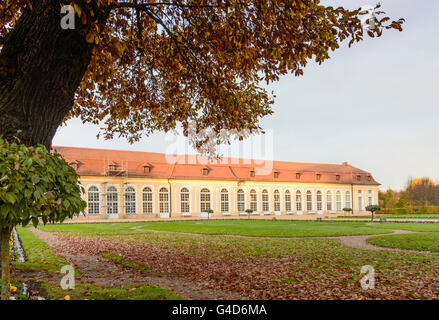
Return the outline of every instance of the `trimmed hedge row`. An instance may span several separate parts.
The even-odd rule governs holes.
[[[410,207],[400,208],[383,208],[375,213],[380,214],[439,214],[439,206],[408,206]]]

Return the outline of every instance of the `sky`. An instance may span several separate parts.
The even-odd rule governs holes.
[[[267,136],[250,138],[252,144],[263,144],[260,152],[243,153],[242,146],[249,143],[232,144],[233,151],[228,155],[298,162],[339,163],[346,161],[354,166],[370,172],[383,188],[402,189],[410,177],[426,176],[439,181],[439,149],[437,145],[439,136],[439,58],[439,22],[437,18],[439,10],[439,0],[381,0],[382,8],[393,19],[405,18],[404,31],[391,30],[384,33],[382,37],[373,39],[366,37],[364,41],[355,44],[350,48],[345,45],[331,53],[331,58],[320,65],[312,62],[306,67],[304,76],[298,77],[291,75],[282,76],[278,82],[265,87],[275,92],[274,114],[262,120],[261,125],[267,132]],[[160,152],[196,153],[191,147],[181,148],[181,138],[159,132],[131,145],[124,139],[105,140],[96,138],[100,126],[84,124],[78,119],[73,119],[59,129],[53,141],[54,145]],[[353,9],[367,5],[374,5],[377,1],[365,0],[326,0],[321,3]]]

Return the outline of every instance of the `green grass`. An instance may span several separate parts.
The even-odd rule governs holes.
[[[42,281],[42,287],[48,292],[48,298],[52,300],[57,300],[64,299],[65,295],[69,295],[71,300],[180,300],[182,298],[166,289],[144,285],[119,287],[102,289],[92,284],[86,283],[75,283],[75,289],[69,290],[64,290],[60,287],[58,282],[50,281]]]
[[[114,254],[110,252],[103,252],[101,255],[107,259],[111,260],[117,264],[130,268],[142,271],[148,273],[154,273],[151,269],[147,268],[141,264],[126,258],[117,254]]]
[[[86,223],[82,224],[65,224],[61,225],[57,224],[53,225],[39,226],[39,229],[46,231],[68,232],[86,234],[92,234],[95,236],[102,236],[118,234],[131,234],[139,232],[131,228],[142,225],[142,222],[136,222],[138,223],[131,222],[127,223],[123,223],[96,223],[90,224]]]
[[[59,271],[63,265],[68,264],[64,259],[55,254],[47,244],[43,241],[33,235],[28,229],[20,227],[16,227],[17,231],[18,232],[27,256],[27,262],[14,262],[14,265],[18,267],[34,269],[35,270],[46,270]]]
[[[147,272],[190,275],[201,282],[208,280],[212,282],[218,281],[219,286],[247,287],[249,291],[256,290],[257,298],[265,298],[259,293],[270,287],[269,292],[287,298],[303,299],[330,298],[341,299],[363,297],[373,299],[438,299],[439,295],[428,288],[431,283],[437,285],[437,271],[439,267],[439,256],[406,252],[378,251],[350,248],[342,245],[338,239],[322,239],[315,236],[359,234],[381,234],[395,228],[416,231],[439,232],[439,224],[409,223],[331,222],[240,220],[212,221],[154,222],[120,223],[85,225],[54,225],[43,227],[43,230],[69,232],[83,236],[99,238],[114,242],[114,246],[108,246],[109,250],[104,256],[124,266]],[[377,273],[377,289],[365,292],[359,285],[360,271],[363,265],[372,265]],[[137,247],[135,254],[117,248],[121,242]],[[266,236],[263,238],[223,236],[223,233],[234,235],[249,235]],[[311,238],[281,238],[280,237],[309,236]],[[150,260],[150,252],[161,253]],[[176,232],[155,232],[151,230],[178,231]],[[388,235],[375,238],[394,237]],[[141,228],[133,231],[133,227]]]
[[[373,237],[368,239],[367,242],[376,245],[386,247],[406,249],[425,251],[432,251],[439,252],[439,233],[424,233],[422,234],[406,234],[390,235]]]
[[[83,282],[81,280],[80,274],[75,270],[76,274],[75,289],[71,290],[65,290],[61,288],[59,280],[52,280],[48,279],[44,280],[39,279],[38,281],[46,293],[49,299],[63,299],[68,294],[73,300],[77,299],[116,300],[173,300],[182,298],[171,291],[162,288],[144,285],[102,289],[92,284]],[[18,270],[23,269],[36,271],[45,270],[49,274],[56,275],[60,274],[61,267],[68,264],[66,260],[56,255],[46,243],[33,235],[27,228],[17,227],[18,232],[27,256],[27,261],[23,262],[14,262],[14,267]]]
[[[381,229],[405,230],[419,232],[439,232],[439,223],[424,223],[420,222],[416,223],[417,222],[411,223],[413,222],[391,223],[386,222],[384,223],[375,222],[373,223],[366,223],[369,227]]]
[[[104,236],[133,234],[145,232],[149,230],[179,232],[195,233],[217,235],[222,234],[252,236],[275,237],[305,237],[328,236],[356,235],[379,234],[388,233],[388,230],[381,230],[375,226],[371,227],[363,222],[326,222],[304,221],[288,221],[282,220],[278,221],[256,220],[212,220],[208,221],[180,221],[158,222],[118,223],[110,224],[106,223],[98,224],[81,224],[50,225],[40,228],[47,231],[70,232],[83,235]],[[132,227],[137,227],[137,230],[133,230]]]
[[[439,214],[376,214],[375,213],[374,218],[379,219],[379,218],[394,219],[439,219]],[[365,216],[357,216],[353,215],[355,216],[341,216],[335,217],[338,219],[370,219],[371,215]]]
[[[269,286],[270,290],[278,292],[285,297],[294,297],[295,299],[338,298],[342,299],[363,296],[373,299],[420,299],[432,296],[427,284],[437,281],[437,271],[439,267],[439,256],[401,252],[371,250],[350,248],[341,244],[338,239],[326,238],[293,238],[289,239],[277,238],[226,237],[219,235],[204,235],[160,232],[118,236],[116,235],[105,237],[116,244],[122,241],[145,249],[146,254],[120,258],[116,258],[129,267],[141,266],[156,272],[162,272],[163,262],[148,258],[148,248],[153,246],[157,250],[162,250],[160,254],[166,262],[181,256],[188,257],[185,263],[166,265],[166,272],[174,272],[182,274],[191,274],[202,279],[219,279],[219,283],[233,283],[237,286],[255,288],[262,291]],[[377,289],[366,292],[359,286],[360,272],[363,265],[372,265],[377,273]],[[245,276],[251,269],[255,276]],[[112,254],[116,256],[117,246],[115,250]],[[221,278],[225,272],[227,278]],[[236,275],[232,270],[239,270]],[[125,253],[118,251],[117,255]]]
[[[377,215],[377,217],[384,217],[388,219],[439,219],[439,214],[397,214],[395,215]]]

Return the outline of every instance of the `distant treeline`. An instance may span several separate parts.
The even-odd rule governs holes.
[[[410,178],[404,190],[400,191],[396,191],[389,189],[384,192],[379,191],[379,204],[382,209],[382,213],[389,211],[388,213],[439,213],[439,184],[437,184],[431,179],[427,177],[421,178]]]

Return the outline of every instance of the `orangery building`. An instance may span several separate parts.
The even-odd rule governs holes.
[[[138,219],[142,220],[200,218],[246,218],[250,215],[255,218],[269,216],[292,219],[312,219],[316,217],[346,215],[346,207],[353,210],[348,213],[357,215],[366,214],[365,206],[378,203],[378,183],[369,172],[357,168],[347,163],[330,164],[303,163],[280,161],[264,161],[236,158],[211,159],[194,155],[174,155],[146,152],[111,150],[56,146],[54,147],[78,173],[85,192],[83,196],[88,205],[84,214],[74,219]]]

